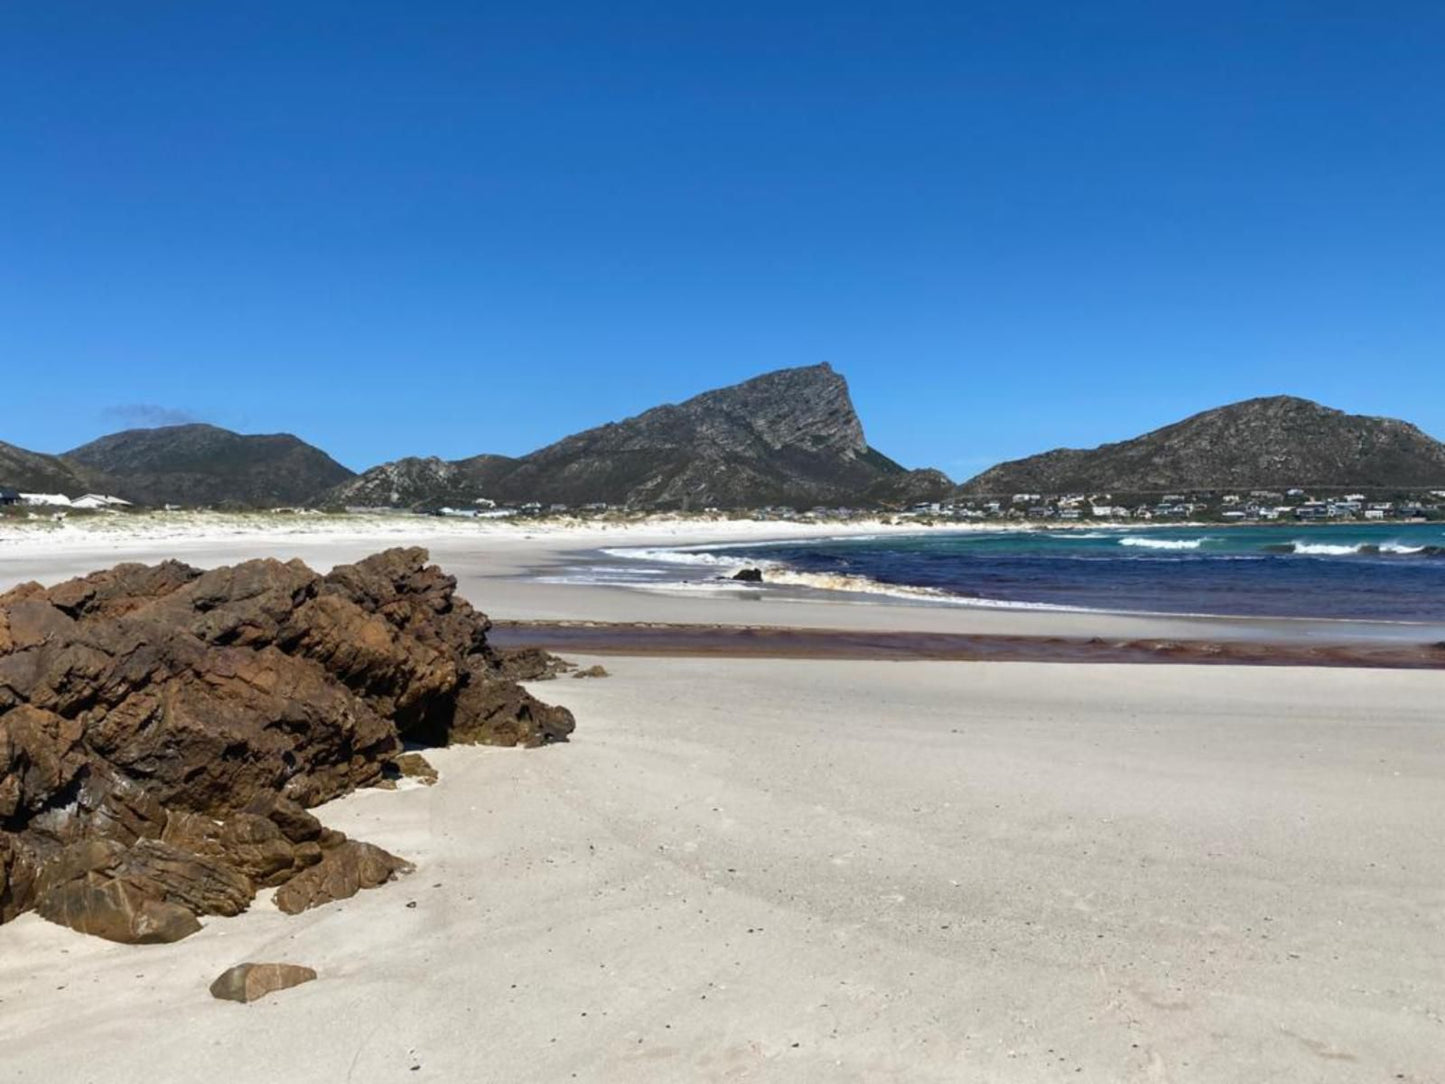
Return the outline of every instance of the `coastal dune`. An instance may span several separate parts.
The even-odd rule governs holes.
[[[25,916],[0,929],[0,1046],[5,1080],[817,1080],[1439,1080],[1445,961],[1438,918],[1445,860],[1429,827],[1445,820],[1445,749],[1439,741],[1439,674],[1342,670],[609,658],[610,679],[548,682],[544,694],[579,717],[575,742],[530,753],[460,748],[430,754],[442,777],[434,788],[358,792],[321,808],[325,822],[415,860],[418,871],[398,883],[291,918],[260,904],[172,946],[113,946]],[[211,1000],[206,984],[241,960],[283,960],[316,968],[319,980],[247,1007]]]

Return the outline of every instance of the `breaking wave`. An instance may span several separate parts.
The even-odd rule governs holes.
[[[643,560],[666,564],[718,567],[740,567],[750,562],[736,558],[721,557],[711,553],[691,551],[677,548],[611,548],[600,551],[611,557],[633,560]]]
[[[1420,545],[1409,545],[1397,542],[1344,544],[1297,541],[1270,545],[1263,547],[1267,552],[1311,556],[1351,556],[1358,555],[1423,556],[1432,557],[1445,556],[1445,546],[1424,544]]]
[[[675,592],[758,591],[761,584],[733,580],[730,574],[743,568],[758,568],[764,572],[764,584],[807,588],[820,591],[850,593],[917,601],[987,608],[1081,612],[1094,612],[1088,607],[1023,601],[999,600],[960,594],[939,588],[888,583],[861,575],[837,572],[810,572],[797,570],[783,563],[754,557],[742,558],[678,547],[620,547],[601,550],[608,556],[712,571],[704,580],[631,582],[626,585],[648,591]],[[616,582],[604,567],[592,571],[602,574],[600,579],[558,578],[553,582]],[[713,546],[709,549],[743,548],[744,543],[735,547]],[[828,540],[805,540],[814,543]]]
[[[1166,539],[1135,536],[1127,536],[1119,539],[1119,544],[1124,546],[1169,551],[1198,550],[1209,538],[1183,539]]]

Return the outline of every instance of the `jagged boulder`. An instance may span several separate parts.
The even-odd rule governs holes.
[[[279,909],[291,915],[333,901],[351,897],[361,889],[377,887],[390,881],[400,874],[411,872],[414,868],[411,864],[371,844],[354,841],[348,841],[325,851],[319,863],[288,880],[275,894],[275,903]]]
[[[537,681],[550,680],[574,668],[572,664],[537,647],[523,647],[502,650],[495,652],[496,672],[499,676],[515,681]]]
[[[478,659],[468,671],[466,680],[458,691],[452,713],[445,721],[446,741],[462,744],[479,744],[534,747],[567,739],[576,723],[567,709],[544,704],[511,681],[496,679],[486,662]]]
[[[221,861],[187,852],[156,840],[142,840],[129,848],[113,840],[92,839],[71,844],[50,859],[41,870],[36,889],[37,911],[50,921],[121,943],[145,943],[175,941],[199,929],[198,914],[235,915],[245,909],[255,892],[248,878]]]
[[[575,724],[567,710],[543,705],[514,682],[485,638],[490,622],[454,593],[455,582],[415,548],[391,550],[321,576],[297,561],[261,560],[204,572],[180,564],[124,565],[46,589],[30,583],[0,596],[0,922],[30,908],[55,921],[120,941],[166,940],[196,929],[196,915],[235,914],[260,887],[283,886],[286,909],[300,909],[382,883],[409,867],[403,860],[325,829],[305,809],[397,772],[404,742],[538,745],[566,739]]]

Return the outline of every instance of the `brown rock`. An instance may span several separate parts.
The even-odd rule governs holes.
[[[200,571],[176,561],[166,561],[154,566],[128,563],[56,586],[43,594],[49,603],[74,618],[99,616],[116,618],[166,596],[200,576]]]
[[[178,941],[202,928],[194,913],[181,905],[158,900],[133,884],[116,879],[92,879],[88,877],[56,888],[41,899],[36,909],[46,919],[84,933],[126,944],[166,943]]]
[[[12,836],[0,831],[0,922],[8,921],[34,906],[36,871],[34,854],[22,845]]]
[[[601,665],[594,665],[587,668],[577,670],[572,676],[575,678],[602,678],[609,677],[610,673]]]
[[[332,901],[352,897],[360,889],[377,887],[393,879],[396,875],[413,872],[413,865],[371,844],[348,840],[338,846],[323,850],[320,862],[298,874],[276,891],[275,900],[277,907],[288,914],[294,914]]]
[[[112,941],[135,944],[177,941],[201,929],[193,911],[178,903],[165,901],[155,887],[118,876],[127,850],[121,843],[107,840],[86,840],[64,849],[40,871],[35,890],[37,912],[49,921]]]
[[[124,944],[177,940],[201,928],[194,916],[201,914],[235,915],[246,908],[255,892],[249,879],[222,861],[184,851],[158,840],[141,840],[129,848],[114,840],[91,839],[68,845],[41,867],[35,890],[37,911],[47,920]]]
[[[427,786],[434,784],[439,778],[437,770],[422,754],[414,752],[403,753],[395,759],[395,766],[401,777],[415,779]]]
[[[455,583],[419,549],[396,549],[319,576],[299,562],[255,561],[203,572],[172,561],[156,566],[124,565],[49,588],[29,583],[0,596],[0,922],[33,907],[57,921],[119,940],[157,939],[195,930],[195,914],[233,914],[246,906],[256,886],[283,886],[306,877],[286,898],[299,909],[381,882],[406,865],[402,860],[324,829],[305,808],[383,779],[384,771],[436,777],[421,757],[402,753],[403,741],[538,745],[566,739],[575,724],[569,712],[542,704],[519,687],[486,639],[489,620],[455,595]],[[540,654],[526,664],[532,669],[562,664]]]
[[[549,680],[573,668],[572,664],[537,647],[525,647],[495,651],[495,669],[497,676],[514,681],[536,681]]]
[[[104,773],[97,769],[87,776],[80,790],[77,801],[76,828],[84,835],[117,840],[129,845],[143,838],[160,838],[167,820],[167,811],[156,796],[137,782]]]
[[[278,826],[270,819],[245,812],[233,814],[224,821],[217,821],[205,815],[172,811],[168,817],[163,841],[182,850],[213,859],[244,875],[255,886],[264,887],[282,884],[298,871],[320,861],[320,848],[314,844],[296,844],[285,837]]]
[[[34,813],[43,808],[53,794],[68,787],[84,764],[87,757],[79,744],[83,728],[79,720],[63,718],[25,703],[0,714],[0,821],[21,812]]]
[[[309,967],[285,963],[245,963],[235,966],[222,973],[210,986],[210,992],[216,998],[236,1001],[244,1003],[254,1001],[271,993],[293,987],[317,979],[317,972]]]
[[[196,914],[233,916],[245,910],[254,895],[254,886],[245,874],[222,860],[185,851],[158,840],[141,840],[129,849],[115,876],[157,893],[164,901],[183,905]]]
[[[446,728],[446,741],[453,743],[535,747],[557,741],[565,741],[575,727],[575,720],[567,709],[543,704],[514,682],[496,678],[482,666],[475,666],[468,672],[468,680],[457,696],[455,710]]]

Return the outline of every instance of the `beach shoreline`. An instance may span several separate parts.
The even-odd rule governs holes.
[[[172,558],[205,568],[257,557],[299,558],[323,570],[390,546],[421,545],[458,580],[462,591],[495,618],[506,620],[701,623],[993,635],[1229,640],[1372,641],[1383,639],[1428,644],[1445,638],[1445,622],[1404,622],[1342,618],[1240,616],[1044,605],[962,597],[930,597],[927,593],[872,584],[867,591],[815,588],[800,576],[797,584],[775,583],[766,592],[706,575],[657,585],[572,582],[567,573],[607,561],[606,551],[762,546],[789,541],[986,534],[998,531],[1034,532],[1035,525],[889,523],[879,520],[813,523],[777,520],[656,516],[633,522],[462,520],[416,515],[268,515],[178,513],[147,520],[145,530],[114,530],[130,516],[99,517],[85,528],[42,532],[0,524],[0,592],[32,578],[48,585],[123,561],[153,563]],[[1168,529],[1190,530],[1219,525],[1171,524]],[[1060,525],[1049,530],[1074,531],[1076,526]]]

